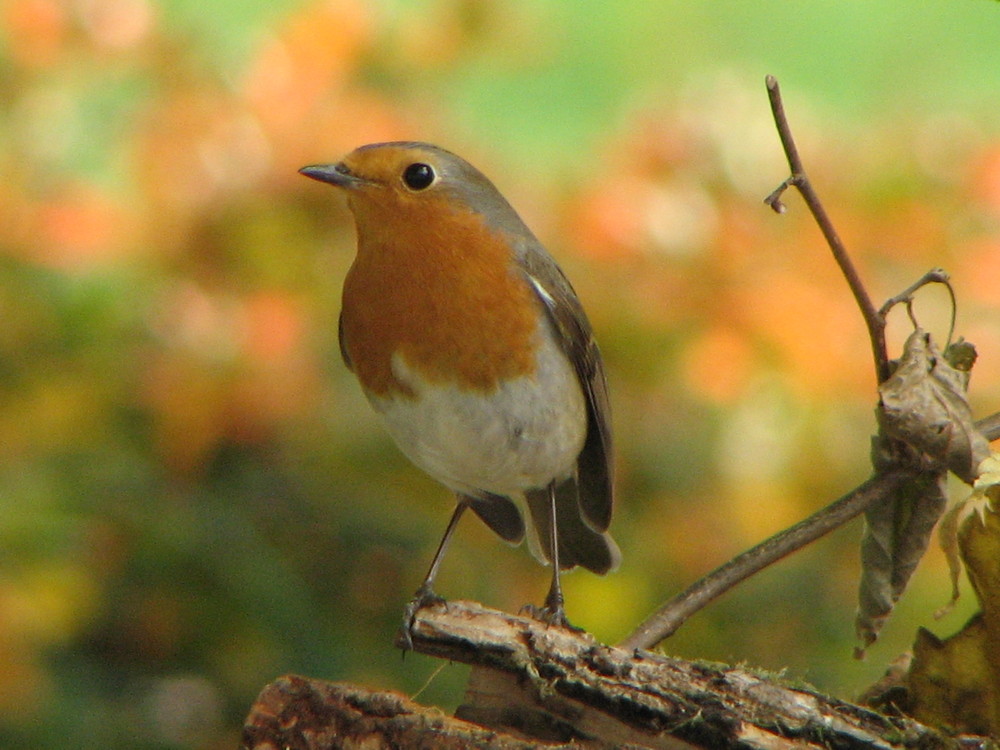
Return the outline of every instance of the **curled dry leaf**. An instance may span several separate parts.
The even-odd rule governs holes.
[[[989,443],[975,427],[966,393],[975,351],[967,342],[959,342],[947,348],[947,356],[943,356],[928,333],[918,328],[907,338],[903,355],[891,376],[879,386],[878,420],[884,434],[906,444],[938,466],[945,467],[969,484],[975,480],[979,464],[989,455]]]
[[[980,513],[970,514],[963,522],[959,530],[959,548],[970,581],[986,618],[988,627],[993,626],[1000,629],[1000,515],[988,504]],[[1000,659],[1000,650],[996,650],[996,656]]]
[[[952,589],[951,600],[934,614],[936,620],[950,612],[959,598],[959,580],[962,567],[959,539],[959,530],[971,514],[981,514],[986,506],[1000,507],[1000,455],[993,452],[981,462],[972,492],[964,499],[958,502],[943,515],[939,529],[939,543],[945,555],[948,564]]]
[[[871,506],[865,513],[865,527],[861,545],[862,573],[859,588],[859,604],[855,623],[857,635],[863,647],[855,653],[859,658],[863,656],[863,649],[875,641],[882,627],[905,588],[912,574],[927,548],[934,526],[944,509],[946,501],[946,472],[918,474],[902,485],[896,494],[887,502]]]
[[[878,420],[881,429],[873,449],[873,462],[877,470],[885,470],[902,460],[914,464],[912,477],[886,502],[870,507],[865,513],[866,525],[861,547],[862,568],[856,629],[863,648],[873,643],[927,548],[934,526],[946,507],[946,471],[951,470],[966,482],[973,483],[980,464],[989,454],[988,441],[976,430],[965,394],[975,350],[963,342],[949,349],[949,358],[942,355],[929,334],[918,328],[908,339],[893,373],[879,388]],[[896,450],[898,444],[906,445],[907,451]]]
[[[1000,516],[983,499],[992,500],[1000,488],[996,472],[1000,461],[995,454],[988,461],[994,476],[965,503],[969,511],[961,522],[957,536],[957,545],[981,608],[959,632],[942,641],[922,628],[914,645],[914,656],[906,682],[908,694],[904,707],[912,716],[925,723],[946,727],[953,731],[996,736],[1000,729]],[[972,512],[973,500],[977,493],[978,512]]]

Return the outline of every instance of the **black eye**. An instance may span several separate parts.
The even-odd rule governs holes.
[[[423,163],[414,163],[407,166],[403,173],[403,182],[411,189],[417,191],[422,190],[430,186],[434,181],[436,176],[434,170],[430,165]]]

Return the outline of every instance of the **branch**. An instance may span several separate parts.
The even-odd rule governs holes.
[[[933,747],[949,750],[961,745],[908,718],[892,717],[740,669],[612,648],[597,643],[589,635],[488,609],[472,602],[452,602],[418,611],[413,630],[413,647],[426,654],[474,665],[472,677],[457,719],[429,712],[396,693],[374,693],[352,686],[286,676],[263,690],[244,727],[243,746],[249,750],[290,746],[304,750],[350,746],[410,748],[527,748],[531,747],[711,749],[748,748],[796,749]]]
[[[621,644],[628,648],[649,648],[673,634],[690,616],[738,583],[845,523],[876,503],[887,500],[912,473],[903,468],[896,472],[882,466],[868,482],[799,523],[775,535],[718,568],[660,607]],[[890,370],[884,333],[885,319],[883,312],[875,308],[841,240],[806,174],[785,113],[777,81],[772,75],[766,79],[769,98],[779,136],[792,174],[764,200],[779,214],[786,210],[780,198],[791,185],[799,190],[828,243],[829,247],[853,294],[867,325],[879,385],[889,378]],[[922,283],[940,280],[936,276]],[[906,291],[911,295],[915,287]]]
[[[737,584],[766,567],[821,537],[862,513],[867,508],[890,497],[912,474],[904,470],[877,474],[851,492],[800,522],[778,533],[734,558],[702,578],[663,605],[632,632],[618,647],[628,649],[648,649],[672,635],[689,617]]]
[[[648,649],[672,635],[694,614],[743,580],[821,537],[877,504],[893,497],[903,485],[915,478],[915,470],[906,468],[904,462],[901,468],[879,471],[870,479],[846,495],[800,522],[778,533],[720,566],[662,605],[619,644],[619,648],[637,648]],[[975,427],[990,441],[1000,439],[1000,412],[975,422]]]
[[[466,721],[445,716],[439,709],[420,706],[399,693],[369,690],[363,687],[345,683],[334,683],[288,674],[266,686],[257,698],[244,724],[241,747],[247,750],[275,750],[282,748],[305,750],[331,750],[335,748],[435,748],[439,750],[461,750],[487,747],[493,750],[537,750],[538,744],[497,733]],[[550,750],[580,750],[578,745],[561,744],[549,746]]]
[[[952,305],[952,320],[948,340],[953,336],[957,304],[955,294],[950,282],[950,276],[944,269],[934,268],[927,272],[923,276],[901,292],[885,302],[877,313],[884,318],[893,307],[898,304],[911,301],[916,291],[932,283],[939,283],[945,285],[949,293]]]
[[[975,422],[975,427],[985,436],[988,441],[992,442],[1000,438],[1000,411],[982,419]]]
[[[769,75],[765,80],[775,122],[792,174],[765,199],[765,203],[778,213],[783,213],[786,209],[780,198],[791,185],[798,189],[824,236],[836,261],[850,288],[860,309],[866,325],[871,343],[878,383],[884,382],[890,375],[889,361],[885,338],[885,319],[874,306],[839,236],[806,174],[786,117],[777,80]]]

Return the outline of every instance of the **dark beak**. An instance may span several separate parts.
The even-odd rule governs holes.
[[[341,188],[353,188],[366,183],[367,181],[353,174],[341,163],[336,164],[312,165],[301,168],[299,173],[315,180],[328,183]]]

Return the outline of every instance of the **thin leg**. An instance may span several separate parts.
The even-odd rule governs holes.
[[[552,576],[550,588],[545,600],[542,618],[551,624],[568,625],[564,610],[564,599],[561,587],[558,536],[555,482],[548,486],[548,492],[550,523],[549,535],[550,549],[550,559],[552,567]]]
[[[407,605],[404,610],[403,626],[398,639],[400,647],[404,650],[412,650],[412,629],[416,613],[422,608],[436,603],[443,602],[443,598],[435,594],[433,590],[433,583],[451,538],[461,517],[468,506],[468,502],[460,496],[459,500],[443,535],[424,580],[415,593],[414,597]]]
[[[559,581],[559,528],[557,524],[556,503],[556,486],[554,482],[548,486],[549,514],[549,560],[552,564],[552,584],[549,588],[549,592],[545,599],[545,606],[540,608],[529,605],[524,608],[531,616],[550,625],[558,625],[568,628],[573,627],[566,618],[566,612],[563,608],[562,586]]]

